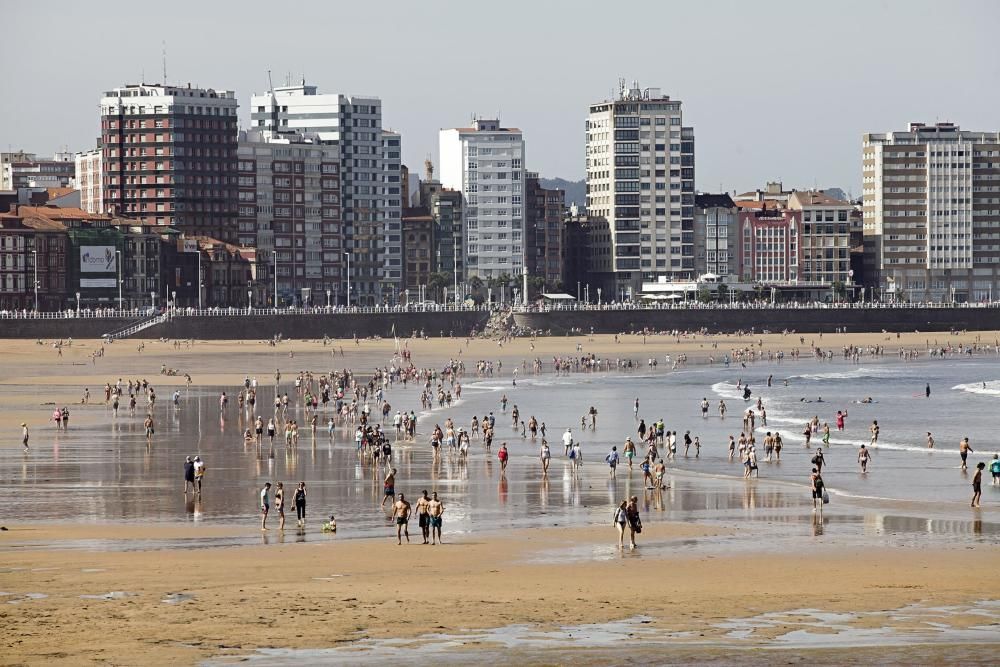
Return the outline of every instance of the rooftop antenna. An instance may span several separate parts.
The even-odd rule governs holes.
[[[164,39],[162,42],[162,56],[163,78],[163,84],[166,85],[167,83],[167,54],[166,43]]]

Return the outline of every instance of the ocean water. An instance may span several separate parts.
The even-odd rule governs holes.
[[[1000,424],[1000,362],[989,356],[943,360],[790,361],[708,366],[628,372],[520,375],[515,387],[510,376],[463,380],[463,399],[451,408],[420,412],[416,388],[395,386],[388,395],[394,410],[415,408],[419,416],[417,441],[395,446],[396,490],[416,499],[422,489],[437,490],[446,505],[446,536],[521,527],[607,524],[619,499],[637,494],[648,520],[695,520],[737,525],[752,520],[778,538],[793,526],[813,524],[808,486],[810,462],[821,434],[807,450],[800,431],[815,414],[833,430],[823,475],[834,498],[819,529],[858,536],[893,533],[964,535],[997,541],[1000,532],[988,509],[1000,505],[1000,491],[985,475],[984,516],[970,515],[971,473],[959,470],[958,441],[968,436],[974,449],[969,465],[991,459],[998,449],[997,430]],[[195,387],[184,392],[178,409],[164,396],[156,407],[157,431],[151,447],[146,446],[141,415],[113,417],[102,404],[75,411],[96,411],[102,417],[93,426],[74,425],[66,432],[40,427],[33,431],[31,453],[9,448],[0,452],[0,498],[9,521],[126,522],[192,522],[254,526],[258,520],[257,496],[264,481],[284,481],[289,500],[298,481],[307,481],[309,521],[314,529],[333,512],[337,517],[340,537],[386,535],[392,527],[381,509],[383,473],[357,460],[351,427],[339,428],[331,442],[322,426],[314,441],[305,427],[294,451],[276,443],[273,453],[242,444],[243,421],[233,404],[221,415],[216,398],[223,389],[234,397],[238,387]],[[635,398],[647,423],[663,418],[668,429],[678,431],[678,458],[667,462],[669,489],[659,494],[644,490],[638,464],[631,474],[623,464],[613,480],[603,460],[609,449],[636,435]],[[491,453],[474,439],[467,462],[447,454],[434,460],[427,438],[432,427],[450,416],[460,427],[492,411],[496,417],[496,438]],[[740,434],[742,412],[760,396],[768,413],[768,425],[756,424],[761,479],[744,481],[740,461],[728,462],[727,436]],[[546,425],[553,458],[548,477],[541,476],[538,444],[511,427],[509,413],[516,404],[525,423],[532,414]],[[183,496],[183,457],[200,453],[208,469],[201,499]],[[561,433],[569,426],[582,444],[585,464],[576,474],[562,454]],[[867,475],[857,465],[858,444],[869,441],[869,425],[877,418],[882,430]],[[763,436],[768,430],[781,432],[785,445],[780,462],[764,463]],[[683,456],[683,433],[701,438],[700,456]],[[505,440],[512,455],[506,476],[501,476],[496,451]],[[580,420],[592,405],[598,409],[597,429],[581,428]],[[847,410],[846,430],[835,431],[836,410]],[[271,405],[274,397],[266,387],[259,392],[258,407]],[[745,403],[736,382],[750,384],[752,399]],[[710,401],[709,419],[701,418],[701,398]],[[730,408],[725,419],[718,417],[720,399]],[[926,431],[934,432],[935,448],[926,448]],[[292,413],[300,424],[308,421],[300,407]],[[506,414],[499,403],[504,394],[510,401]],[[287,539],[317,539],[314,533]]]

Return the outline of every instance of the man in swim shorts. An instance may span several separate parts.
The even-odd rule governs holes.
[[[398,544],[401,545],[404,534],[409,544],[408,526],[408,522],[411,512],[411,504],[405,500],[404,494],[398,494],[398,499],[394,504],[392,518],[394,518],[397,526],[397,536]]]
[[[430,535],[430,515],[428,507],[430,500],[427,490],[423,490],[422,495],[416,503],[415,510],[418,517],[418,524],[421,529],[423,537],[423,544],[428,544],[428,539]]]
[[[438,498],[438,494],[434,492],[428,506],[430,517],[430,521],[432,545],[440,543],[443,543],[441,532],[443,520],[443,513],[445,509],[442,502]]]
[[[396,472],[396,468],[392,468],[385,478],[384,483],[384,496],[380,508],[384,508],[385,502],[395,497],[394,488],[394,480]]]

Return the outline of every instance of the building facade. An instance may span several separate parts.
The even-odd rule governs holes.
[[[525,265],[524,180],[525,143],[520,129],[502,127],[496,119],[476,119],[472,127],[441,130],[439,136],[440,162],[440,179],[442,186],[462,193],[465,230],[464,259],[466,274],[484,279],[521,276]]]
[[[174,226],[188,233],[203,234],[235,242],[237,238],[237,101],[233,92],[177,86],[141,84],[122,87],[106,92],[101,100],[103,198],[106,209],[114,214],[137,218],[159,226]]]
[[[276,289],[279,305],[325,304],[327,291],[335,303],[346,303],[346,281],[342,280],[346,263],[341,208],[340,152],[337,147],[308,140],[298,133],[251,129],[241,133],[238,151],[239,246],[256,248],[255,261],[254,302],[259,305],[273,304]]]
[[[40,158],[35,154],[19,151],[0,154],[0,190],[16,190],[20,188],[59,188],[74,187],[75,174],[72,153],[58,153],[48,158]]]
[[[951,123],[910,123],[906,131],[863,134],[863,219],[866,254],[866,281],[889,299],[942,302],[994,300],[1000,292],[1000,132],[971,132]]]
[[[381,247],[383,256],[382,285],[382,303],[397,303],[404,280],[402,209],[405,202],[405,190],[407,186],[404,180],[401,158],[401,138],[399,133],[387,130],[382,130],[382,185],[381,189],[382,205],[379,210],[381,218],[384,238]]]
[[[851,269],[850,246],[851,233],[850,220],[854,207],[850,202],[839,200],[817,191],[794,191],[788,199],[788,208],[802,212],[801,254],[802,262],[801,266],[802,280],[807,283],[847,286],[853,284],[853,273]]]
[[[101,149],[97,148],[93,150],[77,153],[74,158],[75,186],[80,192],[80,208],[90,213],[101,214],[105,212],[102,185],[102,168],[103,158]]]
[[[763,285],[788,285],[798,283],[802,278],[802,251],[800,243],[802,211],[783,209],[770,209],[764,205],[759,209],[742,209],[739,214],[739,228],[738,261],[741,281],[759,283]]]
[[[527,233],[526,265],[530,276],[542,279],[544,290],[555,291],[561,288],[563,275],[563,246],[565,207],[565,192],[560,189],[548,189],[541,186],[538,174],[529,172],[526,176],[525,211],[525,222]]]
[[[389,233],[401,235],[400,218],[389,219],[385,191],[388,187],[383,161],[382,104],[379,98],[318,93],[318,88],[303,81],[296,85],[281,86],[251,98],[251,124],[256,129],[270,130],[277,133],[294,132],[318,143],[338,147],[341,167],[341,213],[343,221],[344,251],[350,254],[350,304],[373,305],[393,300],[389,292],[394,277],[390,275],[390,282],[385,282],[386,258],[382,249]]]
[[[734,281],[739,277],[738,259],[739,225],[738,209],[728,194],[714,194],[700,193],[695,195],[695,271],[698,276],[713,274],[721,280]]]
[[[434,219],[425,207],[404,208],[402,217],[404,241],[405,265],[405,279],[404,296],[409,302],[416,301],[421,287],[428,285],[431,274],[436,272],[434,253]]]
[[[433,245],[434,271],[449,274],[461,284],[466,280],[463,247],[463,199],[460,191],[438,188],[429,195],[429,210],[434,223]]]
[[[694,194],[695,176],[694,129],[683,125],[681,102],[662,95],[657,88],[642,90],[634,84],[629,90],[623,86],[618,99],[590,105],[586,128],[587,211],[590,215],[603,217],[609,224],[612,285],[604,285],[620,294],[630,287],[637,293],[644,281],[651,282],[663,277],[669,280],[690,280],[695,273],[694,230]]]

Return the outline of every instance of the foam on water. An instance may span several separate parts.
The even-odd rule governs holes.
[[[990,381],[960,384],[953,386],[951,389],[975,394],[1000,398],[1000,380],[988,380]]]

